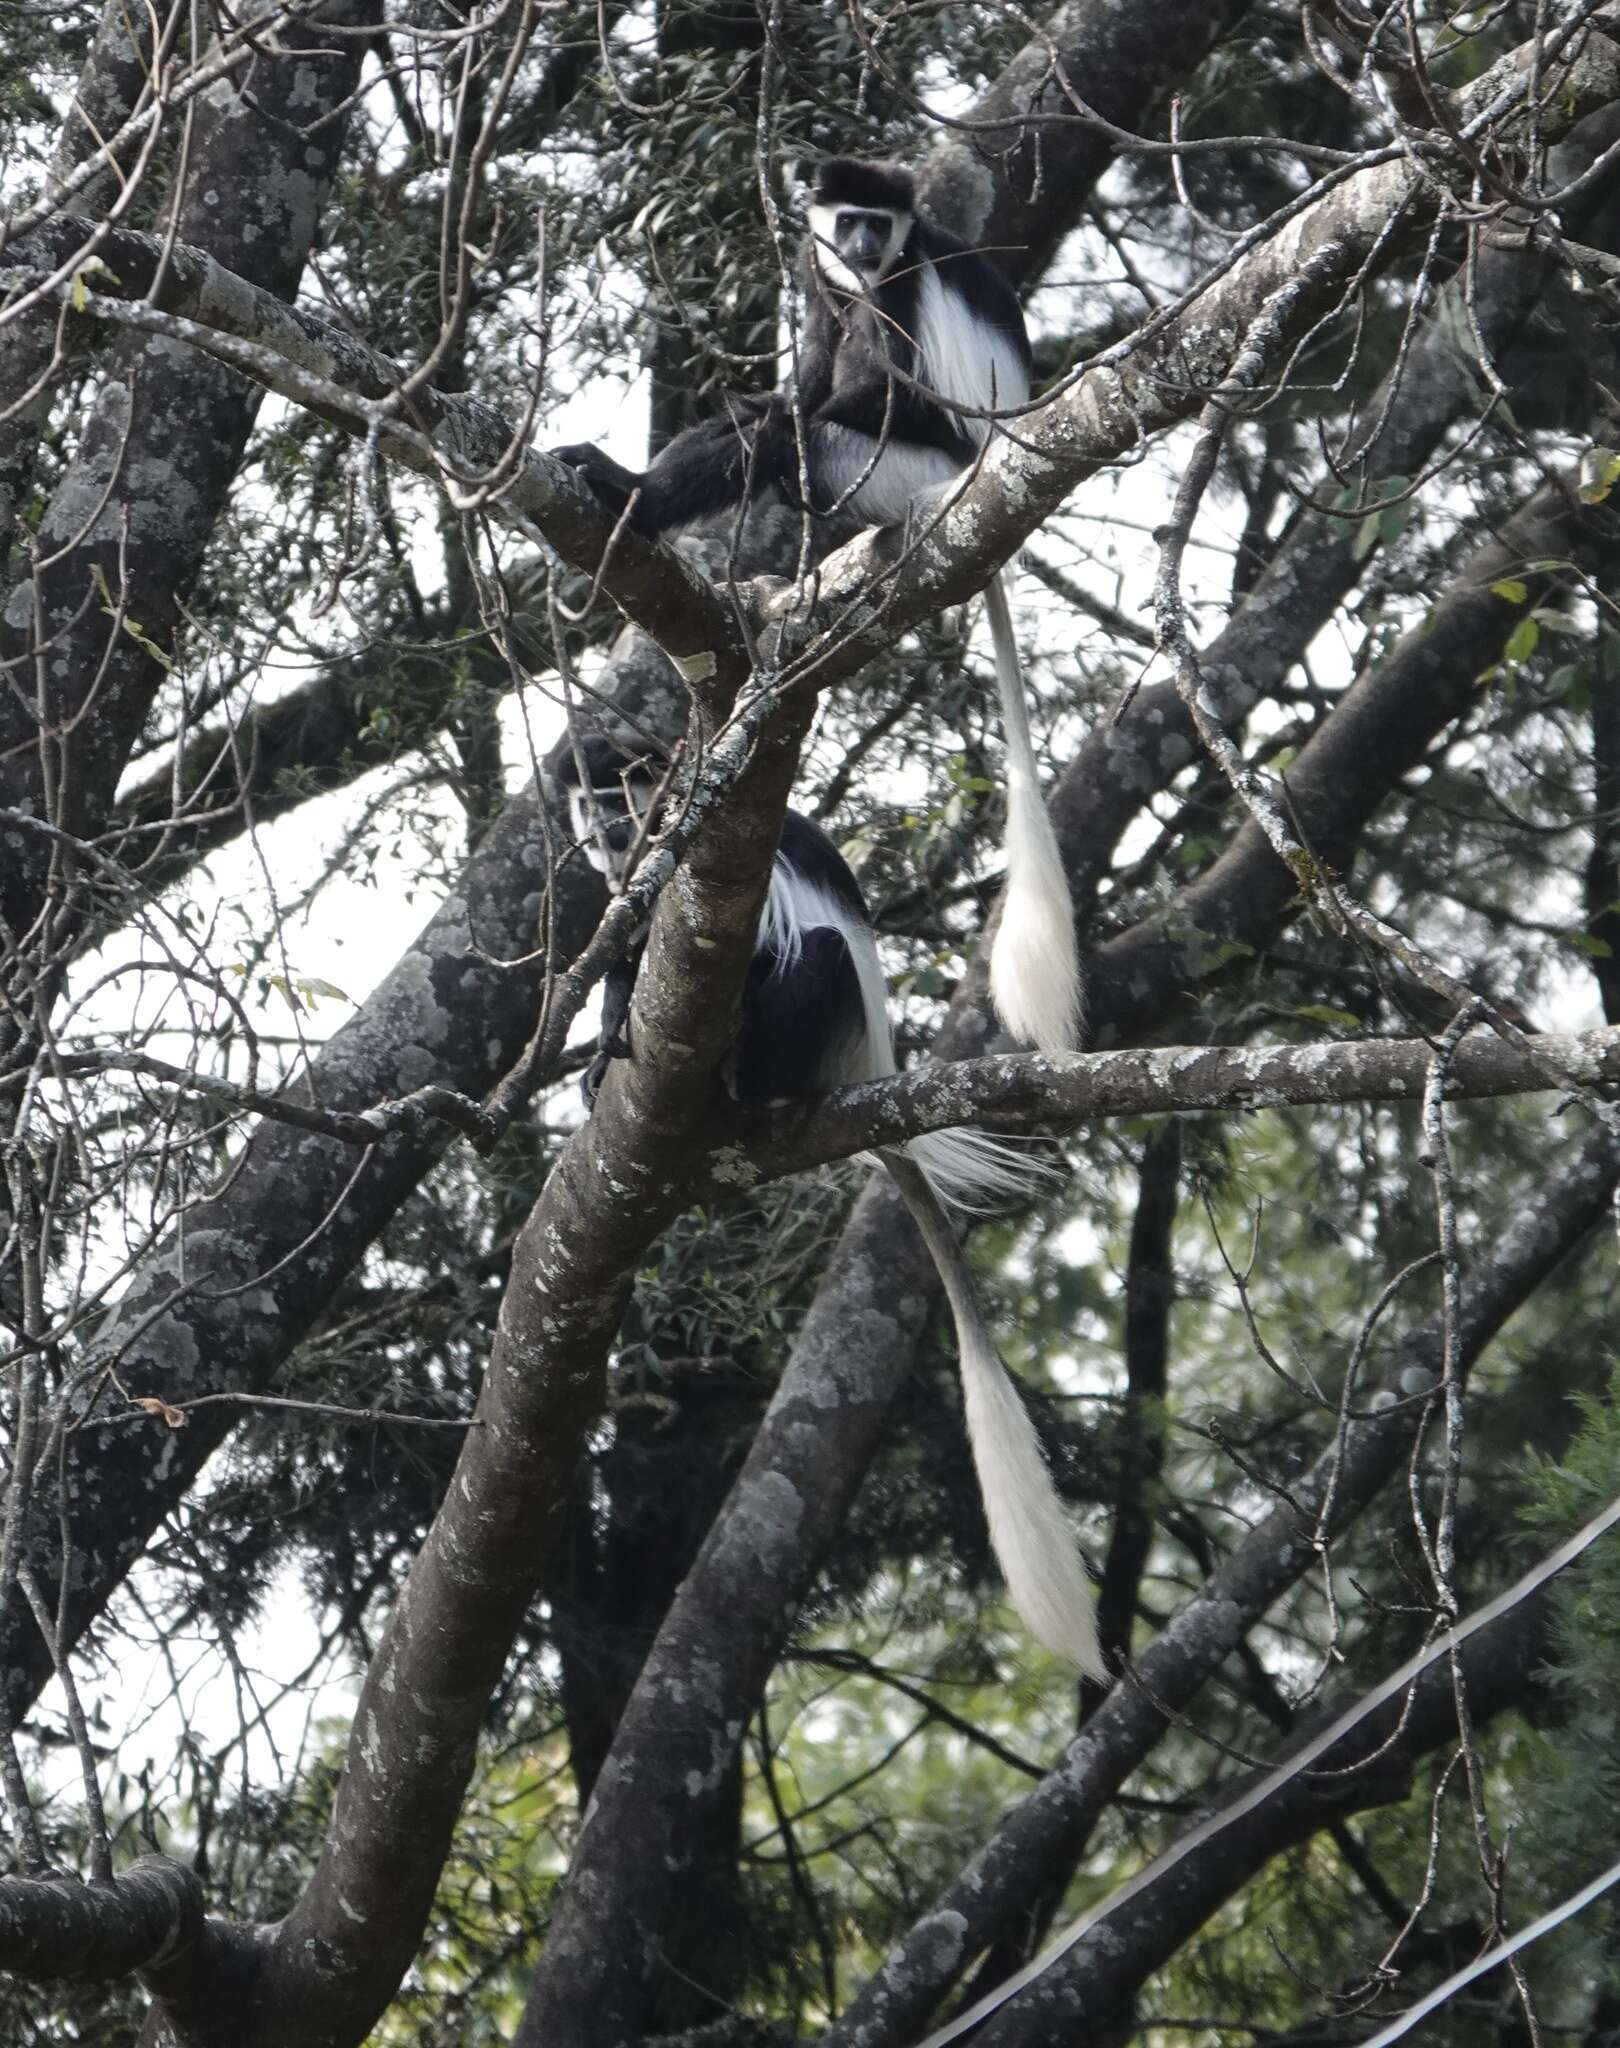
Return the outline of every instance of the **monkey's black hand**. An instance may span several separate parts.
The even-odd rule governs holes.
[[[616,1035],[604,1042],[581,1076],[581,1092],[588,1111],[593,1110],[597,1094],[613,1060],[630,1057],[630,1047],[623,1037]]]
[[[605,508],[616,514],[621,513],[641,481],[640,477],[608,457],[593,444],[571,444],[549,450],[553,456],[578,472],[592,493]]]
[[[632,958],[616,961],[604,977],[602,1011],[597,1054],[582,1076],[582,1093],[588,1108],[593,1108],[596,1094],[613,1060],[632,1056],[628,1028],[629,1011],[641,952],[638,945]]]

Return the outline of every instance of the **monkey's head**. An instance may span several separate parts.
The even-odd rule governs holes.
[[[915,217],[915,181],[909,169],[893,163],[837,158],[821,164],[809,210],[813,260],[822,277],[837,289],[859,294],[869,292],[893,267],[910,234]]]
[[[557,780],[567,796],[572,831],[592,867],[605,876],[621,880],[665,779],[668,763],[651,749],[635,753],[601,734],[579,736],[566,748],[556,768]]]

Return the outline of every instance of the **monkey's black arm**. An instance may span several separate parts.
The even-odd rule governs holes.
[[[580,1079],[582,1094],[588,1108],[594,1107],[595,1097],[613,1059],[630,1057],[631,1051],[627,1030],[628,1014],[644,947],[638,944],[630,954],[613,965],[604,976],[601,1021],[597,1052]]]
[[[613,512],[621,512],[633,493],[639,491],[630,521],[632,529],[648,538],[691,525],[733,507],[781,482],[783,453],[792,434],[781,395],[732,395],[727,398],[724,410],[677,435],[641,475],[629,471],[591,444],[574,444],[551,451],[580,472],[596,496]]]
[[[806,317],[795,366],[794,391],[797,405],[804,420],[812,420],[828,402],[832,394],[835,364],[844,333],[837,314],[818,285],[813,270],[807,273],[805,284]]]
[[[611,510],[619,513],[642,481],[641,477],[613,460],[593,444],[583,443],[557,447],[549,452],[579,472],[595,496]]]
[[[940,449],[962,468],[972,461],[975,451],[972,442],[959,432],[943,409],[897,377],[877,315],[868,307],[851,305],[842,309],[826,309],[839,344],[830,360],[823,397],[812,407],[806,400],[805,410],[813,425],[843,426],[881,442],[902,442]]]

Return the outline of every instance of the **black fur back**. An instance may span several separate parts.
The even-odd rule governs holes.
[[[825,924],[802,930],[796,947],[784,946],[764,919],[747,979],[731,1084],[738,1101],[753,1105],[819,1091],[847,1078],[848,1061],[866,1035],[867,1021],[859,978],[844,933]],[[851,923],[868,928],[870,922],[857,880],[827,835],[810,818],[790,809],[785,815],[777,854],[801,886],[813,887],[833,899]]]

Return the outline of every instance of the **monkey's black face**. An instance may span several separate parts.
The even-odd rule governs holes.
[[[581,844],[592,867],[607,877],[623,878],[659,786],[649,777],[629,773],[622,781],[585,790],[572,786],[568,792],[571,824],[576,840]]]
[[[867,291],[888,273],[909,235],[913,216],[895,209],[815,203],[809,211],[816,263],[823,276],[837,288],[857,292]]]
[[[838,254],[851,267],[866,272],[877,272],[887,252],[892,225],[891,216],[885,212],[841,209],[836,213],[834,239]]]

